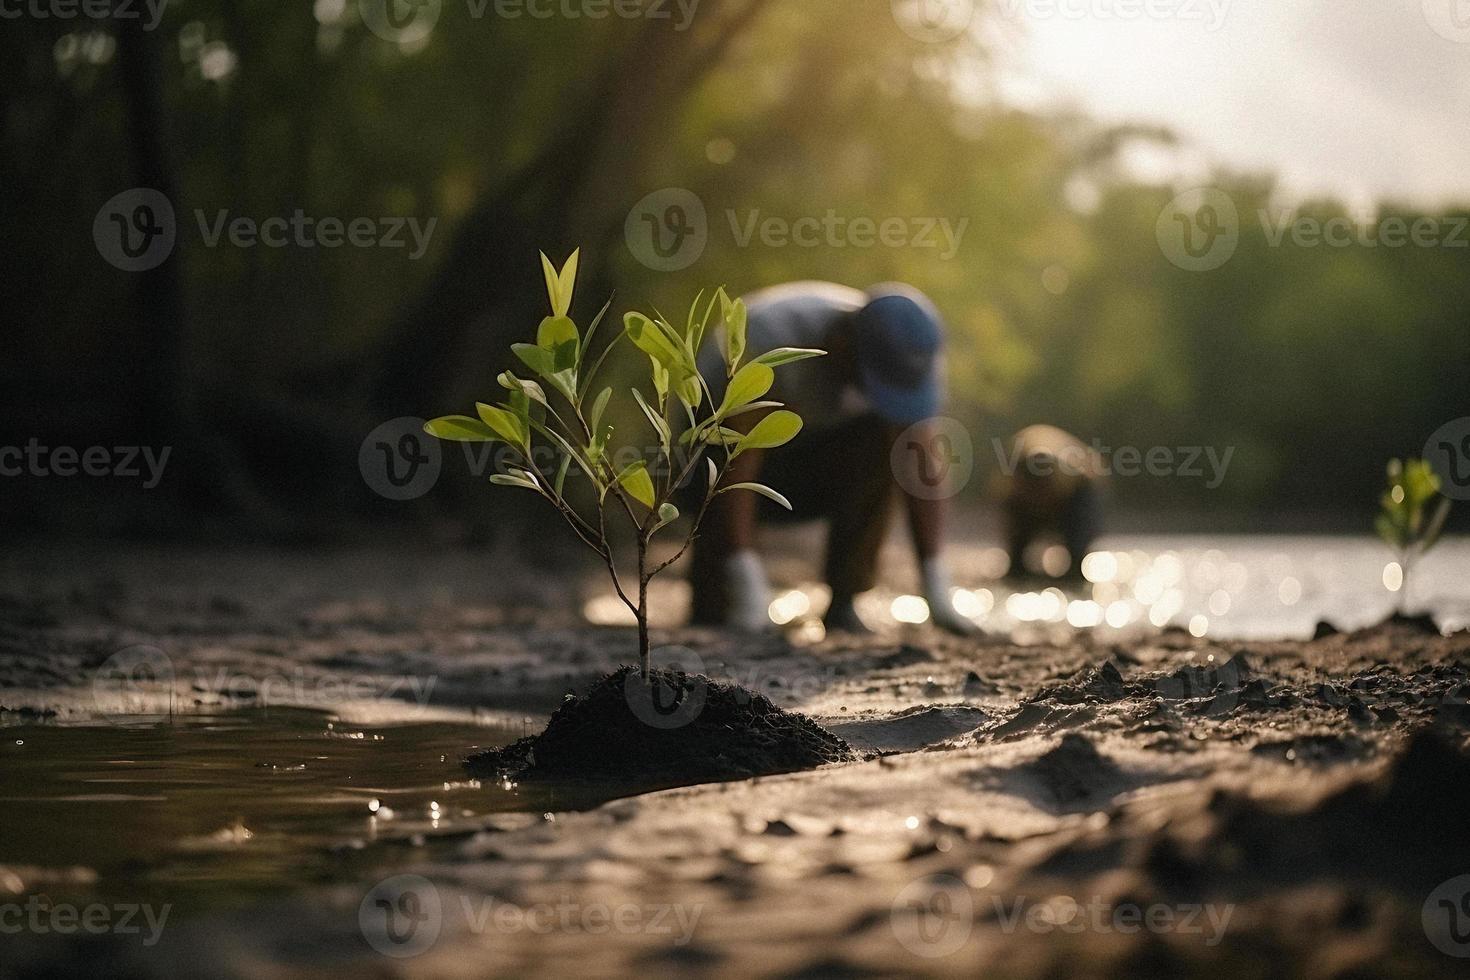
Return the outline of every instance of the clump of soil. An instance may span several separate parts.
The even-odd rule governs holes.
[[[625,793],[799,771],[859,757],[848,743],[801,714],[782,710],[761,694],[699,675],[669,670],[653,670],[646,680],[636,667],[624,667],[596,682],[583,697],[569,697],[553,714],[543,732],[466,759],[466,768],[479,777],[599,787]]]
[[[1099,752],[1088,738],[1076,733],[1065,734],[1060,743],[1036,759],[1018,768],[1017,773],[1035,780],[1044,790],[1048,802],[1061,812],[1110,797],[1121,791],[1129,781],[1118,766]]]

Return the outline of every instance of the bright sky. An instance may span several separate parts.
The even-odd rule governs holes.
[[[1068,102],[1105,121],[1150,121],[1168,124],[1206,157],[1241,169],[1267,169],[1278,173],[1289,196],[1328,192],[1359,205],[1384,196],[1428,206],[1450,200],[1470,202],[1470,0],[992,0],[998,7],[1006,97],[1026,104]],[[1121,19],[1121,12],[1157,10],[1157,15]]]

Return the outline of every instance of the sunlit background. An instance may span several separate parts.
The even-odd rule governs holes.
[[[540,319],[537,250],[584,253],[578,315],[587,320],[602,302],[682,308],[698,289],[723,283],[737,292],[796,278],[910,282],[933,295],[950,324],[950,413],[972,433],[975,470],[960,502],[979,508],[994,490],[999,443],[1023,425],[1050,421],[1103,446],[1190,448],[1232,454],[1225,478],[1142,475],[1112,480],[1114,526],[1136,529],[1366,530],[1388,457],[1421,454],[1430,432],[1465,413],[1470,358],[1466,140],[1470,47],[1448,2],[1269,3],[1264,0],[993,0],[716,1],[641,6],[637,17],[498,15],[503,6],[433,0],[385,22],[383,0],[325,0],[283,8],[264,0],[175,0],[153,29],[27,17],[4,30],[4,185],[4,251],[9,351],[0,368],[6,444],[166,443],[177,447],[165,486],[145,495],[76,480],[17,486],[17,526],[175,533],[180,526],[280,538],[435,521],[485,539],[518,524],[451,453],[436,490],[408,503],[383,501],[358,473],[363,436],[386,420],[458,410],[493,387],[503,352]],[[177,245],[157,269],[119,270],[93,237],[110,199],[139,185],[164,189],[177,218]],[[223,220],[289,218],[299,211],[314,219],[417,222],[424,240],[406,245],[241,247],[213,234]],[[1176,193],[1215,187],[1238,214],[1238,242],[1220,263],[1192,270],[1162,240]],[[1435,242],[1385,247],[1372,236],[1387,221],[1429,221]],[[1354,229],[1340,246],[1277,233],[1299,219]]]

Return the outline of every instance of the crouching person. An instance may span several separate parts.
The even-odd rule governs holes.
[[[792,505],[791,513],[757,494],[723,494],[713,499],[693,547],[691,575],[694,622],[754,631],[769,627],[770,588],[756,545],[757,529],[764,520],[826,520],[828,527],[824,572],[832,597],[824,622],[830,631],[867,631],[854,609],[855,598],[876,584],[880,554],[895,496],[903,495],[923,590],[935,624],[959,634],[974,632],[973,623],[955,611],[942,554],[946,502],[901,494],[889,454],[902,430],[936,415],[942,396],[943,327],[934,306],[920,293],[905,286],[881,286],[867,293],[830,283],[807,282],[779,286],[748,296],[747,358],[781,347],[821,348],[829,354],[783,366],[768,398],[786,403],[804,419],[804,429],[793,441],[777,449],[742,453],[725,476],[728,482],[756,481],[780,488]],[[717,403],[723,396],[727,379],[716,352],[708,349],[698,364]],[[732,427],[748,432],[764,413],[751,413],[732,420]]]
[[[1011,471],[1003,489],[1003,506],[1011,574],[1024,574],[1026,550],[1043,535],[1057,535],[1069,553],[1069,574],[1077,574],[1082,560],[1101,531],[1103,500],[1103,465],[1098,453],[1067,432],[1050,425],[1032,425],[1014,435],[1011,448]]]

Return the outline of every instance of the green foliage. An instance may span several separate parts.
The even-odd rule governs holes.
[[[1440,482],[1429,463],[1418,458],[1405,462],[1395,459],[1387,465],[1388,485],[1380,501],[1380,513],[1375,522],[1375,530],[1388,545],[1402,553],[1411,551],[1420,555],[1429,551],[1439,540],[1450,506],[1450,499],[1439,496]]]
[[[783,446],[799,433],[803,421],[776,401],[761,400],[773,388],[775,367],[826,352],[813,349],[780,349],[742,366],[747,317],[744,303],[720,289],[708,298],[696,297],[681,327],[658,314],[626,313],[623,335],[647,357],[649,391],[639,386],[626,389],[654,437],[643,456],[616,468],[607,450],[615,428],[603,421],[610,407],[621,418],[613,386],[604,386],[593,400],[588,396],[603,359],[587,364],[590,341],[608,311],[606,305],[583,335],[570,315],[579,257],[576,251],[559,271],[543,253],[541,261],[552,314],[540,321],[534,344],[513,344],[512,351],[539,381],[504,372],[497,379],[508,395],[502,405],[476,404],[478,417],[447,416],[425,423],[425,431],[440,439],[463,442],[500,442],[511,448],[515,463],[489,478],[493,484],[528,490],[546,499],[605,562],[617,594],[637,618],[643,667],[648,669],[647,586],[650,579],[676,560],[689,544],[710,501],[718,494],[737,490],[758,493],[790,509],[788,499],[769,487],[749,482],[720,485],[726,469],[741,453]],[[677,555],[651,568],[648,553],[653,536],[681,516],[672,498],[697,475],[705,476],[704,494]],[[637,534],[638,589],[625,590],[617,569],[605,519],[608,510],[621,510]],[[729,380],[725,397],[716,406],[697,367],[697,356],[711,327],[715,327]],[[581,514],[565,487],[573,466],[590,481],[596,501],[594,514]],[[534,461],[537,447],[548,444],[558,459],[551,477],[539,470]],[[734,418],[758,411],[767,412],[745,432],[727,424]]]
[[[1400,460],[1392,459],[1387,468],[1387,486],[1380,500],[1380,512],[1375,521],[1375,529],[1381,539],[1397,552],[1404,574],[1403,595],[1407,594],[1408,576],[1413,561],[1429,551],[1439,541],[1450,507],[1450,500],[1439,495],[1440,481],[1429,463],[1421,459]]]

